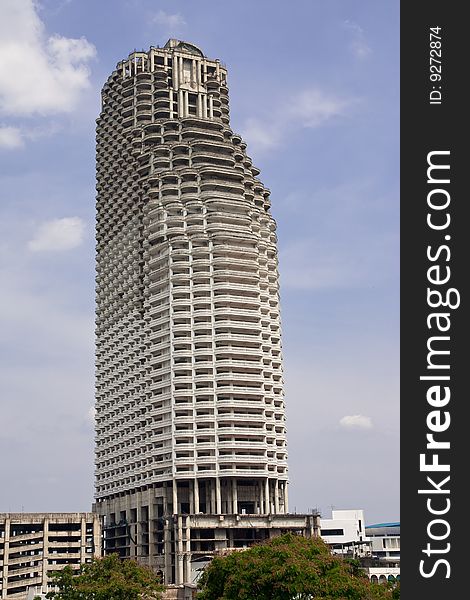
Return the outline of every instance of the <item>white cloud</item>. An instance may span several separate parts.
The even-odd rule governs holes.
[[[250,118],[246,120],[241,133],[249,145],[249,153],[258,154],[276,148],[285,137],[293,131],[304,128],[314,128],[322,126],[325,122],[334,118],[344,116],[354,100],[343,98],[318,88],[308,88],[282,102],[270,111],[271,116],[267,118]]]
[[[345,109],[349,106],[350,102],[319,89],[309,89],[300,93],[296,100],[290,113],[293,119],[297,119],[301,120],[304,127],[313,128],[321,125],[331,118],[344,115]]]
[[[78,246],[82,243],[85,231],[85,224],[83,220],[78,217],[68,217],[51,220],[41,224],[38,229],[34,237],[28,242],[28,247],[32,252],[69,250]]]
[[[13,149],[18,148],[23,146],[23,141],[21,133],[19,129],[15,127],[5,126],[0,126],[0,148]]]
[[[357,24],[351,21],[347,20],[343,24],[345,28],[352,32],[352,39],[350,44],[350,48],[354,56],[360,60],[362,60],[366,58],[370,55],[372,51],[368,44],[364,34],[364,30]]]
[[[153,17],[153,22],[163,27],[168,28],[173,30],[177,30],[185,26],[186,23],[182,15],[178,13],[172,14],[166,12],[160,9]]]
[[[47,36],[44,25],[37,13],[37,4],[32,0],[2,0],[0,10],[0,113],[17,116],[44,115],[63,112],[70,112],[76,108],[82,92],[90,86],[88,62],[96,55],[96,48],[84,38],[72,39],[57,35]]]
[[[341,418],[339,422],[340,425],[345,428],[371,429],[373,426],[371,418],[366,416],[360,415],[348,415]]]

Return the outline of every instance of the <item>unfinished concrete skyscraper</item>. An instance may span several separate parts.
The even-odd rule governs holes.
[[[162,571],[166,583],[189,581],[196,562],[226,548],[241,547],[285,528],[315,533],[316,519],[287,513],[287,460],[282,370],[275,223],[270,212],[269,192],[257,178],[259,173],[246,153],[246,143],[230,129],[226,68],[217,60],[208,60],[195,45],[171,39],[164,47],[134,53],[118,64],[102,90],[102,108],[97,127],[97,373],[96,392],[96,510],[105,517],[105,550],[136,558]]]

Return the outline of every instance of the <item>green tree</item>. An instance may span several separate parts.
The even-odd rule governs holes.
[[[215,557],[202,574],[199,584],[200,590],[197,600],[369,600],[391,600],[392,592],[388,587],[370,583],[366,575],[340,557],[332,555],[327,545],[319,538],[308,539],[291,534],[285,534],[240,552],[234,552],[224,557]]]
[[[121,561],[116,553],[100,559],[94,559],[89,563],[83,564],[78,572],[67,566],[61,570],[52,573],[52,583],[58,590],[47,593],[46,598],[56,600],[151,600],[161,598],[161,592],[164,588],[153,571],[130,560]]]

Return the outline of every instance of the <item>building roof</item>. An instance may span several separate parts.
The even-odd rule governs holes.
[[[368,529],[371,528],[392,527],[398,527],[400,526],[400,522],[391,522],[389,523],[382,523],[370,525],[368,525],[364,528]]]

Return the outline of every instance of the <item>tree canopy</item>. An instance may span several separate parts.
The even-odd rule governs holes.
[[[153,571],[130,560],[121,561],[116,553],[99,559],[93,559],[92,562],[83,564],[78,572],[73,570],[70,566],[65,566],[62,570],[52,573],[53,583],[58,590],[47,593],[46,598],[56,600],[148,600],[161,598],[161,592],[164,588]]]
[[[392,600],[392,590],[385,586],[370,583],[366,575],[351,564],[339,557],[332,555],[327,545],[319,538],[308,539],[291,534],[286,534],[274,538],[265,543],[253,546],[249,549],[214,558],[202,575],[199,583],[200,591],[197,600],[359,600]]]

